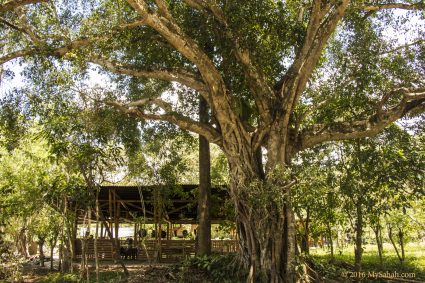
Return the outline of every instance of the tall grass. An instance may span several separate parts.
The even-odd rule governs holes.
[[[366,272],[373,271],[377,272],[381,271],[386,272],[411,273],[415,273],[417,280],[425,281],[425,243],[410,243],[405,246],[405,261],[401,264],[393,247],[391,244],[384,244],[383,262],[381,266],[378,254],[377,246],[369,244],[364,246],[364,250],[362,260],[362,271]],[[344,262],[354,264],[354,246],[347,246],[342,249],[335,248],[334,260],[331,259],[330,252],[327,248],[323,248],[311,249],[311,254],[313,258],[322,263],[331,264],[337,262]]]

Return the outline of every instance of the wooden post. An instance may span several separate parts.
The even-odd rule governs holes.
[[[103,232],[103,222],[101,222],[100,225],[100,238],[103,238],[104,233]]]
[[[196,237],[197,241],[197,249],[196,254],[202,256],[211,254],[211,182],[210,167],[211,169],[210,160],[210,148],[208,140],[203,136],[199,134],[199,185],[198,208],[198,222],[199,224]],[[199,97],[199,110],[200,122],[204,123],[208,123],[209,119],[208,108],[207,103],[203,97]]]
[[[134,231],[133,235],[134,243],[136,244],[138,241],[138,234],[137,236],[138,225],[136,221],[134,224]]]
[[[113,209],[112,202],[112,193],[110,189],[108,193],[109,201],[109,228],[111,232],[113,231],[112,226]]]
[[[99,220],[99,202],[98,197],[99,193],[97,190],[96,197],[96,213],[96,228],[94,240],[94,250],[95,266],[96,278],[96,282],[100,282],[99,279],[99,264],[98,245],[98,240]],[[103,229],[103,225],[101,225],[102,227]]]
[[[169,225],[171,224],[167,222],[167,240],[171,240],[171,235],[172,225]]]
[[[119,227],[120,215],[120,211],[121,203],[118,201],[116,201],[116,205],[115,226],[115,238],[118,246],[120,246],[119,237]],[[116,200],[116,197],[115,198]]]
[[[114,228],[113,230],[115,231],[114,236],[115,241],[116,239],[116,243],[118,243],[117,239],[118,239],[117,222],[117,210],[118,206],[117,205],[117,201],[116,197],[115,188],[112,193],[113,195],[113,222]]]

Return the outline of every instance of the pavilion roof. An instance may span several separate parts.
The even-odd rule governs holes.
[[[194,184],[180,184],[178,185],[153,185],[149,186],[127,185],[123,186],[119,185],[115,185],[101,186],[98,196],[100,206],[104,216],[109,220],[119,213],[119,222],[133,222],[138,218],[144,218],[146,223],[155,223],[155,215],[158,211],[158,207],[163,207],[163,219],[172,223],[197,223],[197,197],[198,185]],[[228,198],[228,194],[225,186],[220,186],[211,188],[212,200],[211,222],[216,223],[230,218],[225,208],[225,203]]]

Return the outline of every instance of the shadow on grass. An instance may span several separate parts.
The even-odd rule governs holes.
[[[52,273],[37,281],[37,283],[71,283],[80,282],[78,274],[72,273],[64,274],[56,273]],[[119,282],[122,278],[123,280],[124,276],[122,272],[110,271],[100,271],[99,276],[100,282]],[[90,276],[90,283],[95,282],[96,282],[95,277],[95,273],[91,273]],[[85,279],[83,282],[87,282]]]

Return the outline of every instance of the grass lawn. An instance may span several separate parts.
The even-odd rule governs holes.
[[[376,245],[365,245],[362,261],[362,271],[367,275],[373,272],[386,272],[394,274],[395,271],[399,274],[404,273],[414,273],[415,278],[410,278],[421,282],[425,282],[425,243],[411,243],[405,246],[405,262],[401,264],[393,247],[391,244],[386,243],[384,246],[383,263],[381,267]],[[330,252],[327,248],[321,249],[312,249],[310,252],[314,259],[322,265],[325,269],[328,268],[335,272],[335,275],[344,277],[344,271],[350,271],[343,268],[333,268],[329,266],[331,261]],[[341,250],[336,248],[334,261],[336,264],[346,262],[354,265],[354,246],[348,246]]]

